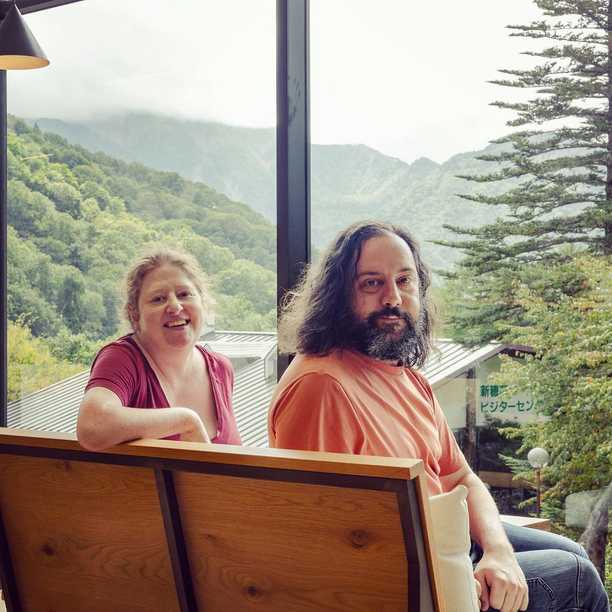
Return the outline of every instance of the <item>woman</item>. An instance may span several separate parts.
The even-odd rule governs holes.
[[[123,311],[134,331],[102,348],[94,360],[77,422],[77,437],[82,446],[89,450],[100,450],[119,443],[140,438],[162,438],[188,441],[241,444],[231,404],[233,374],[229,360],[196,344],[203,326],[205,313],[211,302],[203,275],[195,259],[183,253],[168,249],[160,249],[144,257],[133,266],[126,276],[126,302]]]

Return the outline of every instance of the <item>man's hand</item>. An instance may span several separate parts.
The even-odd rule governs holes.
[[[485,611],[494,608],[503,612],[511,612],[526,611],[528,604],[528,590],[525,577],[516,559],[515,554],[502,526],[496,505],[485,485],[473,472],[469,471],[457,482],[446,482],[447,487],[463,484],[468,487],[469,492],[467,500],[469,512],[470,532],[472,539],[478,543],[484,552],[474,571],[474,578],[480,583],[480,593],[481,610]]]
[[[491,607],[497,609],[501,612],[514,612],[527,610],[528,602],[528,591],[526,581],[523,573],[515,558],[514,553],[505,551],[489,551],[484,553],[474,572],[474,576],[480,586],[481,610],[486,611]]]

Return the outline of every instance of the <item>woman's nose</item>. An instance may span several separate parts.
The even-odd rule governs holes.
[[[168,297],[167,306],[167,310],[171,312],[178,312],[182,309],[182,305],[181,303],[175,295],[171,295]]]

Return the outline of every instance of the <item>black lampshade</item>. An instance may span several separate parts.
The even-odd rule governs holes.
[[[31,69],[44,67],[48,65],[49,61],[23,19],[16,5],[13,3],[8,10],[6,15],[0,25],[0,70]]]

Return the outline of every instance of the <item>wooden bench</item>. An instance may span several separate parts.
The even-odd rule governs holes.
[[[501,521],[518,526],[546,531],[551,531],[551,523],[550,519],[538,517],[531,517],[507,515],[501,515]]]
[[[0,428],[0,560],[4,595],[9,612],[106,612],[269,611],[443,611],[437,568],[428,529],[430,520],[421,461],[142,440],[97,453],[84,451],[72,437]]]

